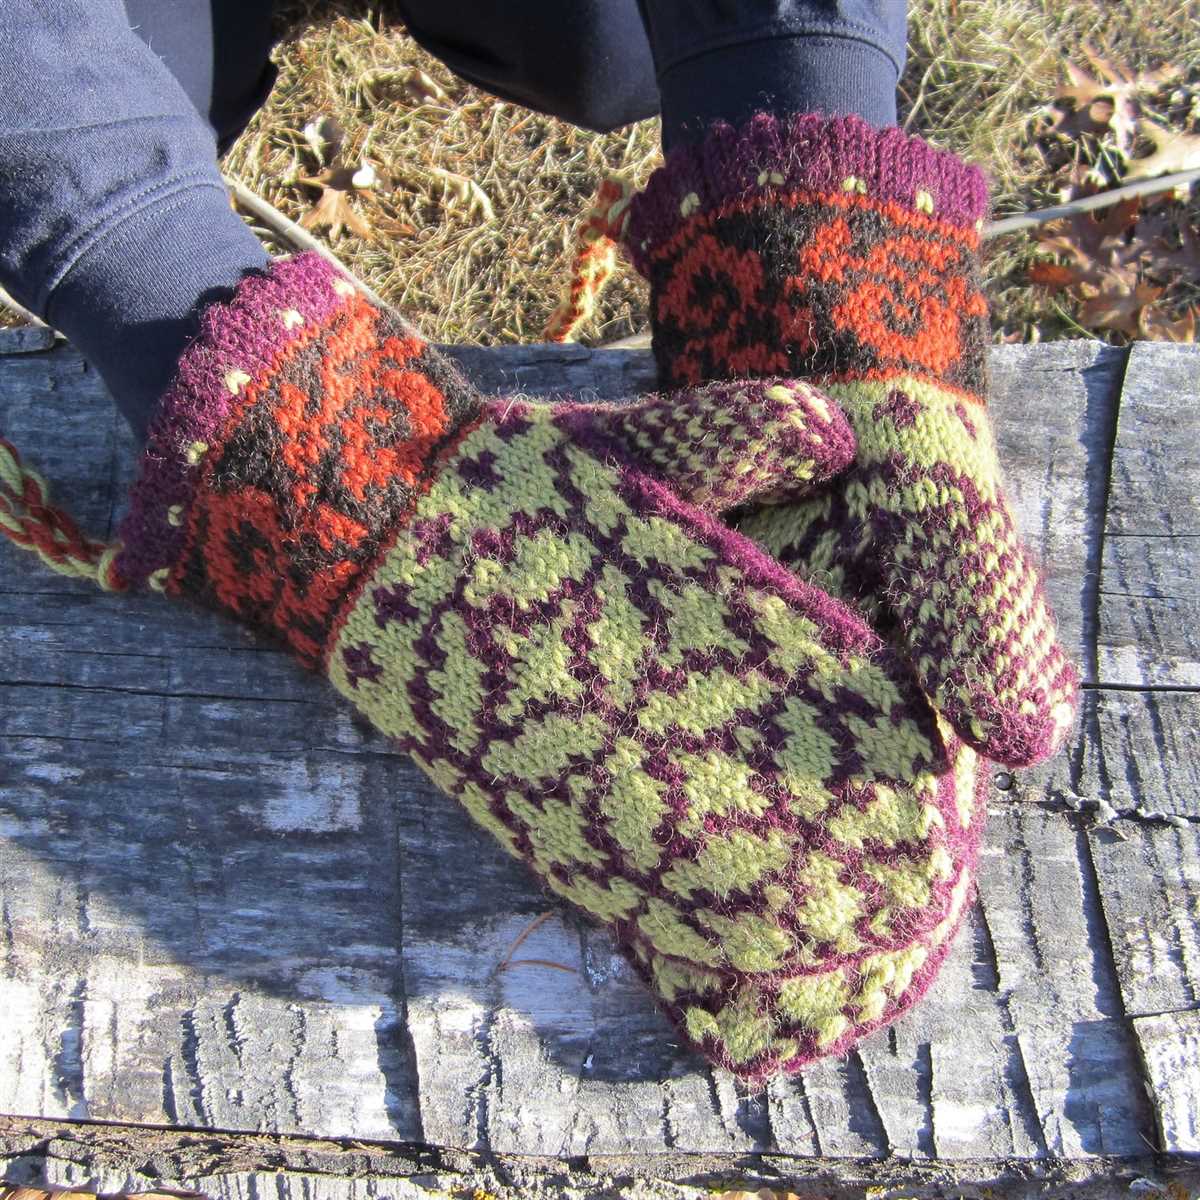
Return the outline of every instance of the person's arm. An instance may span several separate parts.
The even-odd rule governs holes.
[[[722,120],[738,127],[758,112],[821,112],[828,116],[854,114],[878,128],[896,123],[896,85],[905,60],[906,0],[638,0],[654,60],[661,100],[664,150],[701,139],[714,121]]]
[[[148,418],[193,330],[193,315],[203,302],[234,286],[247,270],[266,264],[267,254],[231,207],[217,167],[214,135],[160,59],[131,31],[121,0],[26,0],[0,6],[0,282],[15,298],[65,334],[95,366],[138,435],[144,437]]]

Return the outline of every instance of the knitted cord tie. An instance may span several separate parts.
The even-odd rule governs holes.
[[[49,503],[49,486],[38,472],[24,466],[15,446],[0,437],[0,530],[17,545],[36,553],[48,567],[61,574],[89,580],[105,591],[121,592],[127,590],[127,584],[115,571],[114,562],[122,543],[96,541],[84,535],[69,514]]]
[[[593,315],[598,298],[615,269],[618,242],[625,232],[630,200],[634,192],[633,184],[613,175],[602,182],[592,205],[585,213],[580,231],[567,294],[549,319],[543,335],[546,341],[560,343],[572,340],[580,327]]]

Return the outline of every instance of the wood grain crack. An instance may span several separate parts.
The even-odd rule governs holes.
[[[1019,1145],[1018,1128],[1036,1148],[1040,1155],[1049,1153],[1042,1117],[1038,1110],[1031,1076],[1016,1021],[1012,1013],[1011,990],[1001,987],[999,963],[987,905],[982,903],[977,906],[980,917],[979,934],[993,977],[985,985],[998,996],[1007,1053],[1004,1073],[1012,1103],[1008,1106],[1007,1117],[1012,1145]],[[1030,912],[1027,921],[1027,939],[1040,970],[1046,970],[1035,924]],[[1021,1110],[1014,1114],[1013,1107]]]
[[[183,1034],[179,1046],[183,1069],[188,1083],[188,1091],[195,1116],[204,1119],[208,1119],[202,1067],[200,1061],[200,1041],[194,1009],[182,1014],[181,1021]],[[185,1118],[185,1123],[193,1124],[195,1117]],[[177,1115],[175,1119],[179,1121],[178,1103],[174,1105]],[[113,1044],[117,1044],[114,1030],[114,1040]]]
[[[771,1151],[778,1149],[771,1116],[769,1099],[766,1091],[751,1093],[744,1093],[739,1090],[734,1116],[736,1125],[751,1141],[756,1150]]]
[[[69,1115],[74,1118],[83,1118],[88,1115],[86,1109],[82,1045],[87,984],[86,979],[80,979],[73,988],[66,1006],[66,1024],[60,1029],[58,1049],[54,1057],[54,1088]]]

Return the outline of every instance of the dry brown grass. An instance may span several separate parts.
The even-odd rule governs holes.
[[[369,243],[346,232],[331,244],[340,257],[384,298],[414,317],[427,335],[442,341],[501,343],[537,340],[555,304],[568,269],[575,226],[601,178],[616,170],[642,181],[659,161],[657,122],[645,122],[609,136],[597,135],[494,99],[459,81],[398,29],[356,15],[362,8],[347,4],[313,24],[305,24],[305,14],[330,12],[325,3],[292,3],[286,16],[299,21],[277,55],[281,74],[270,101],[228,156],[225,167],[282,211],[297,220],[312,206],[316,192],[296,182],[298,175],[312,175],[317,162],[301,134],[305,124],[322,114],[334,115],[346,133],[344,160],[369,160],[390,183],[354,200],[377,231]],[[608,287],[601,316],[588,331],[606,341],[634,331],[645,309],[645,286],[626,271]],[[448,94],[448,101],[419,101],[398,82],[366,88],[372,72],[410,67],[424,69]],[[430,167],[473,179],[489,198],[496,217],[489,222],[455,204]]]
[[[317,165],[300,132],[315,116],[333,114],[346,130],[346,159],[368,158],[393,182],[357,203],[378,230],[370,243],[346,232],[332,244],[339,255],[387,300],[409,312],[435,340],[491,343],[536,340],[559,297],[569,266],[572,232],[604,174],[617,169],[640,182],[658,162],[658,122],[651,121],[602,137],[493,99],[460,82],[396,28],[363,16],[361,5],[292,0],[282,15],[289,31],[278,53],[280,79],[270,102],[230,154],[226,168],[295,219],[310,209],[316,193],[296,182]],[[1143,0],[913,0],[910,21],[910,60],[901,88],[902,119],[912,129],[983,164],[992,175],[997,216],[1057,202],[1051,176],[1062,154],[1031,135],[1031,120],[1064,80],[1063,59],[1080,60],[1083,45],[1134,68],[1176,62],[1188,83],[1200,84],[1200,13],[1192,0],[1147,5]],[[989,247],[988,274],[998,336],[1018,340],[1080,335],[1067,301],[1026,285],[1025,272],[1035,253],[1033,238],[1022,234],[1000,239]],[[645,289],[629,268],[622,265],[582,339],[593,344],[626,335],[645,325]],[[476,180],[495,206],[492,222],[450,206],[429,168],[439,167]],[[362,82],[382,67],[427,71],[448,92],[448,101],[422,103],[397,84],[368,93]],[[1196,114],[1160,113],[1186,129]],[[1099,143],[1082,151],[1103,166],[1106,152]]]
[[[616,170],[641,183],[659,161],[657,121],[649,121],[603,137],[493,99],[459,81],[396,26],[383,23],[362,0],[283,0],[280,6],[279,80],[271,98],[228,156],[224,167],[295,220],[310,210],[318,194],[297,181],[319,167],[301,131],[321,114],[333,115],[346,131],[345,160],[373,162],[385,181],[353,201],[376,231],[370,242],[346,231],[330,243],[341,258],[386,300],[409,313],[433,339],[490,344],[537,340],[563,291],[575,228],[603,176]],[[1200,131],[1200,2],[1187,0],[911,0],[909,65],[901,86],[901,116],[909,128],[983,164],[993,178],[995,214],[1006,215],[1057,202],[1054,174],[1069,148],[1033,136],[1032,121],[1064,80],[1064,60],[1082,61],[1083,46],[1135,69],[1173,63],[1182,69],[1183,102],[1165,93],[1149,101],[1158,117],[1178,129]],[[1025,272],[1038,253],[1032,236],[1016,233],[988,245],[987,270],[997,338],[1035,340],[1091,333],[1075,323],[1073,302],[1028,285]],[[592,344],[614,340],[645,327],[646,289],[627,266],[621,266],[581,339]],[[484,190],[496,214],[490,221],[453,202],[436,169],[471,178]],[[405,89],[398,75],[412,67],[426,71],[447,93],[446,100],[424,100]],[[1078,146],[1081,157],[1115,180],[1120,166],[1101,142]],[[1181,303],[1200,302],[1200,280],[1173,293]],[[1200,230],[1200,188],[1192,188],[1192,225]],[[366,86],[382,70],[393,82]]]
[[[1132,69],[1147,70],[1172,62],[1182,73],[1174,85],[1144,100],[1148,113],[1182,131],[1200,132],[1200,5],[1194,0],[1164,0],[1152,4],[1131,0],[912,0],[909,27],[909,63],[901,88],[901,109],[906,126],[985,166],[992,180],[995,216],[1005,216],[1061,202],[1053,178],[1073,148],[1035,137],[1033,125],[1057,88],[1066,82],[1063,63],[1068,59],[1086,67],[1084,48]],[[1037,254],[1035,239],[1024,232],[998,239],[988,245],[987,272],[996,336],[1028,341],[1096,334],[1074,322],[1074,305],[1026,283],[1026,270]],[[1082,160],[1095,165],[1111,184],[1120,177],[1121,165],[1104,144],[1086,142],[1077,149]],[[1193,187],[1189,208],[1192,227],[1200,229],[1200,187]],[[1200,301],[1200,287],[1179,290],[1181,302]]]

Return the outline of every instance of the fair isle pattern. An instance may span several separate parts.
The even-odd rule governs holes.
[[[606,437],[619,439],[635,460],[645,463],[681,497],[708,512],[720,513],[752,499],[759,504],[776,503],[804,492],[819,479],[830,479],[855,461],[854,436],[840,408],[817,389],[801,381],[769,378],[716,383],[701,390],[681,391],[668,398],[652,394],[633,404],[579,404],[567,418],[565,407],[559,406],[573,434],[586,437],[594,429]]]
[[[987,307],[977,281],[977,228],[987,205],[982,173],[898,130],[873,131],[857,118],[758,117],[738,131],[721,126],[698,146],[680,148],[631,202],[625,234],[631,256],[650,281],[655,350],[663,379],[689,381],[781,373],[807,377],[844,405],[857,439],[857,463],[823,496],[759,513],[741,527],[775,551],[791,547],[816,582],[854,582],[853,593],[882,630],[904,647],[924,689],[960,736],[986,757],[1011,765],[1030,765],[1055,752],[1074,722],[1078,675],[1061,650],[1038,572],[1020,539],[1004,496],[991,428],[982,402]]]
[[[794,1073],[821,1057],[844,1055],[860,1038],[897,1020],[916,1004],[935,980],[976,891],[975,872],[985,819],[986,771],[970,749],[956,742],[953,751],[970,834],[961,851],[949,900],[937,923],[913,937],[903,946],[850,960],[837,961],[814,970],[774,976],[732,975],[665,959],[642,943],[626,956],[687,1042],[708,1058],[751,1084],[761,1084],[773,1075]]]
[[[483,410],[474,392],[415,332],[400,325],[355,293],[311,337],[296,339],[268,373],[243,383],[224,429],[202,458],[199,486],[188,512],[187,537],[165,583],[168,595],[185,595],[282,641],[310,668],[317,669],[340,603],[362,570],[431,479],[440,459]]]
[[[1017,531],[1000,482],[991,428],[979,407],[968,408],[959,396],[920,379],[911,378],[827,385],[859,431],[857,462],[826,496],[777,509],[761,508],[742,520],[739,529],[806,577],[868,606],[886,596],[887,619],[903,632],[913,667],[935,706],[1000,761],[1015,764],[1043,758],[1059,745],[1073,724],[1078,689],[1076,673],[1058,644],[1053,617],[1035,565]]]
[[[514,855],[527,861],[551,889],[615,928],[618,936],[680,962],[763,975],[894,950],[945,918],[965,831],[940,736],[919,694],[861,623],[725,530],[581,438],[580,410],[497,402],[490,419],[468,434],[359,593],[328,659],[331,681]]]
[[[767,193],[727,203],[712,213],[692,217],[650,257],[651,313],[656,358],[663,383],[674,386],[725,376],[783,374],[830,378],[879,375],[895,370],[916,370],[938,375],[967,393],[981,391],[986,306],[974,276],[978,235],[860,194]]]
[[[248,276],[228,303],[211,305],[201,317],[201,335],[184,354],[172,385],[155,414],[115,564],[117,575],[228,614],[291,649],[308,668],[317,669],[338,605],[361,570],[424,486],[439,455],[482,410],[477,397],[445,359],[433,354],[413,328],[375,309],[318,254],[305,254]]]
[[[720,972],[729,996],[751,987],[766,999],[792,975],[838,970],[853,978],[944,926],[971,836],[933,711],[890,651],[849,609],[791,575],[747,541],[645,474],[641,463],[679,461],[674,478],[712,506],[796,494],[846,465],[854,444],[844,417],[823,395],[785,380],[714,385],[695,394],[655,398],[621,416],[508,401],[486,404],[408,327],[375,310],[313,255],[250,278],[229,304],[210,311],[155,425],[121,552],[130,577],[227,614],[285,643],[309,666],[324,666],[337,688],[553,890],[614,929],[627,955],[652,955],[676,1005],[686,999],[673,972]],[[718,998],[711,989],[687,1001],[686,1026],[721,1062],[733,1060],[696,1022]],[[720,1030],[733,1029],[724,1005],[713,1011]]]
[[[162,591],[167,567],[177,559],[186,534],[187,518],[206,451],[219,435],[242,388],[253,379],[269,376],[297,342],[312,338],[353,295],[353,288],[319,255],[307,254],[274,262],[267,271],[249,273],[228,302],[210,304],[200,315],[198,335],[182,356],[173,381],[154,412],[127,516],[117,531],[122,547],[116,561],[116,572],[128,587],[152,586]]]

